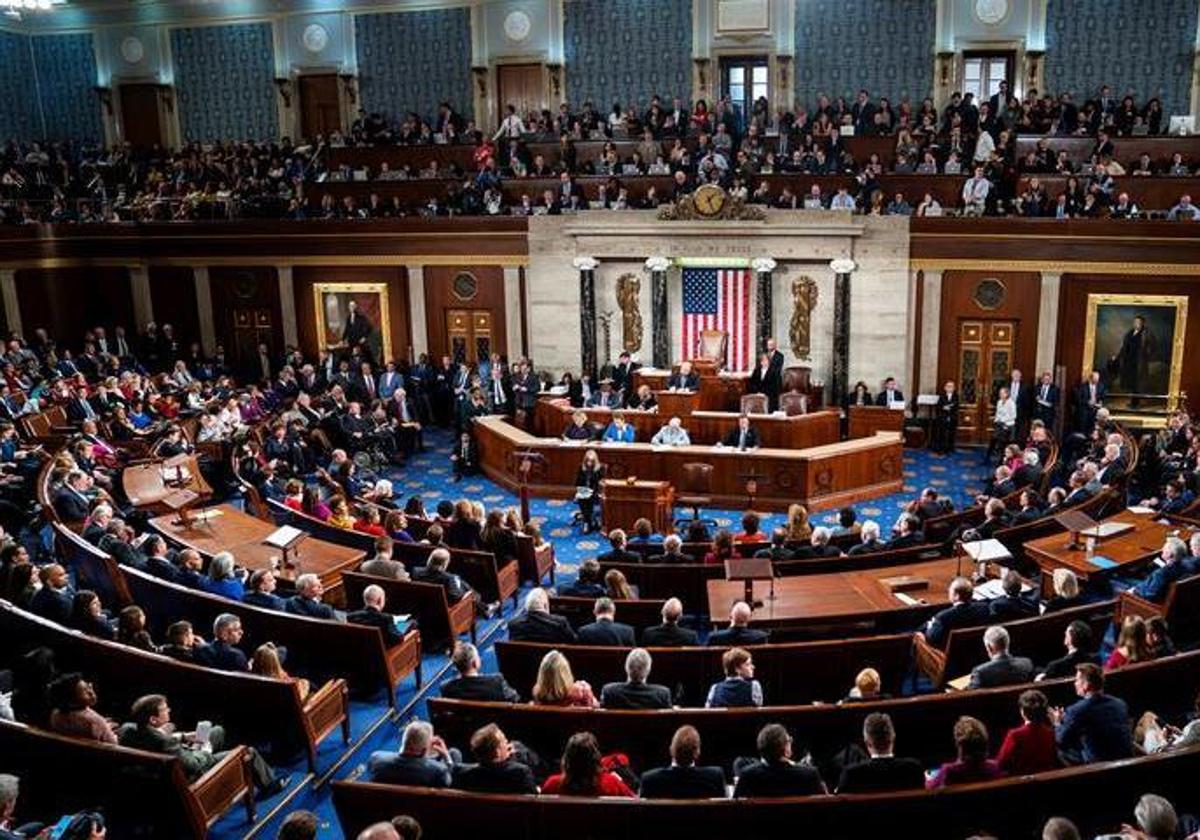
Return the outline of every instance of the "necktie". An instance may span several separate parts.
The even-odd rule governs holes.
[[[409,422],[409,413],[408,413],[406,401],[401,401],[401,413],[403,422]]]
[[[743,430],[740,434],[739,445],[739,449],[746,449],[746,432]]]
[[[373,397],[375,392],[374,383],[372,379],[369,375],[365,377],[367,389],[369,396]]]
[[[503,402],[504,400],[502,385],[499,380],[494,380],[495,392],[495,402],[498,404]]]

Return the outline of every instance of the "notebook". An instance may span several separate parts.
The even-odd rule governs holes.
[[[1109,558],[1101,555],[1094,555],[1089,562],[1094,566],[1100,569],[1109,569],[1116,568],[1118,564]]]

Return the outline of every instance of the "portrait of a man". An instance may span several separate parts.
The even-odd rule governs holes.
[[[1117,407],[1135,409],[1166,409],[1178,394],[1183,355],[1183,342],[1187,313],[1187,297],[1169,296],[1091,294],[1088,301],[1083,370],[1100,370],[1108,387],[1110,401]]]
[[[386,284],[328,284],[314,284],[314,300],[320,349],[334,349],[349,354],[356,346],[366,359],[377,361],[391,356],[387,290]]]

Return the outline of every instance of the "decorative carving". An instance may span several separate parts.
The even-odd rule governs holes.
[[[623,317],[623,328],[622,345],[623,349],[632,353],[641,349],[643,337],[643,322],[639,307],[640,289],[640,278],[634,274],[628,273],[620,277],[617,282],[616,297]]]
[[[485,66],[481,67],[472,67],[472,73],[476,83],[477,91],[477,95],[482,98],[487,97],[489,68]]]
[[[709,197],[704,206],[698,206],[695,194],[684,195],[673,204],[661,206],[657,219],[667,221],[722,220],[755,221],[766,221],[766,213],[762,207],[748,204],[742,199],[725,194],[719,187],[710,186],[707,193],[702,194]],[[713,202],[710,195],[714,189],[721,192],[722,198],[721,202]]]
[[[1007,291],[1003,282],[996,278],[985,278],[978,283],[973,298],[975,302],[982,310],[994,310],[1002,306],[1005,300]]]
[[[550,63],[546,65],[549,77],[551,98],[556,101],[561,97],[561,77],[562,65],[557,63]]]
[[[811,318],[818,301],[819,290],[815,281],[806,275],[794,279],[792,283],[793,305],[793,312],[789,328],[789,338],[793,352],[798,358],[806,360],[811,357]]]

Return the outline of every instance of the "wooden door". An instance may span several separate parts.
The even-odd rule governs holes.
[[[156,84],[133,83],[119,85],[121,124],[123,138],[137,148],[147,148],[165,145],[161,109],[162,86]]]
[[[248,365],[258,358],[258,345],[264,343],[270,348],[274,359],[278,351],[275,330],[270,309],[259,307],[238,307],[231,310],[231,330],[233,338],[233,347],[226,347],[228,359],[238,366]]]
[[[1009,381],[1015,362],[1017,323],[1011,320],[961,319],[958,326],[958,387],[960,395],[959,439],[964,442],[987,443],[990,439],[994,412],[993,397],[997,390]]]
[[[452,358],[457,362],[465,361],[473,365],[489,357],[496,347],[493,337],[493,329],[491,312],[487,310],[450,309],[446,311],[446,345]]]
[[[318,135],[328,135],[333,132],[342,130],[342,119],[339,92],[339,80],[337,74],[329,74],[301,75],[298,80],[302,136],[306,139],[312,140]]]
[[[542,65],[535,64],[520,64],[498,65],[497,70],[498,106],[497,121],[502,120],[507,113],[507,105],[515,105],[518,114],[523,117],[531,111],[543,109],[545,102]]]

